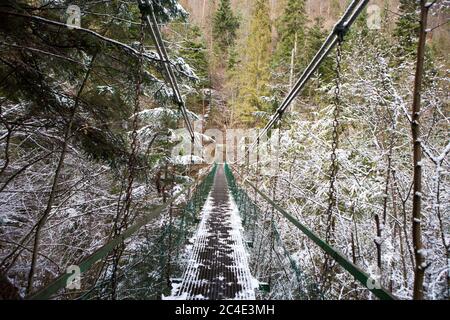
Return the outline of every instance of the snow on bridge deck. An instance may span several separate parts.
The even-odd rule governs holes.
[[[225,177],[223,165],[218,165],[213,187],[206,201],[201,213],[202,217],[199,227],[195,236],[191,255],[187,267],[179,284],[173,284],[172,296],[165,299],[255,299],[255,289],[258,284],[250,272],[246,251],[242,235],[242,226],[238,209],[229,191]]]

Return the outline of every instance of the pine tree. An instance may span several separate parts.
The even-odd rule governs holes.
[[[239,27],[239,23],[238,19],[234,14],[231,8],[230,0],[221,0],[217,11],[214,16],[213,21],[213,36],[215,40],[216,50],[218,53],[227,54],[230,47],[233,47],[236,39],[236,32]]]
[[[241,89],[239,93],[237,115],[243,121],[249,123],[254,122],[254,116],[252,113],[256,111],[268,111],[268,105],[264,98],[268,93],[268,88],[270,73],[269,67],[270,63],[271,27],[267,0],[256,0],[251,20],[250,31],[245,47],[247,54],[244,61],[240,81],[241,85]]]

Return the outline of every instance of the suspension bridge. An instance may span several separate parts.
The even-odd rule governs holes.
[[[257,265],[251,266],[249,257],[255,255],[259,264],[268,264],[269,268],[282,270],[282,277],[295,283],[296,291],[289,294],[292,299],[320,299],[324,297],[319,285],[314,283],[311,278],[305,275],[284,245],[279,233],[274,219],[270,219],[243,187],[238,184],[239,173],[227,164],[215,164],[208,169],[208,173],[179,192],[171,199],[134,224],[119,236],[97,250],[79,264],[81,272],[85,272],[97,262],[106,257],[119,242],[125,240],[156,216],[168,208],[182,195],[192,192],[191,198],[186,205],[180,219],[182,225],[199,221],[198,227],[192,239],[193,243],[181,277],[171,279],[171,295],[161,297],[167,299],[191,299],[195,300],[212,299],[254,299],[257,292],[263,294],[278,287],[277,280],[266,282],[256,279],[252,271]],[[388,290],[373,284],[373,279],[295,218],[272,201],[271,197],[260,191],[250,181],[241,181],[250,187],[261,200],[268,202],[270,210],[274,210],[289,221],[328,254],[364,286],[380,299],[394,299]],[[31,299],[48,299],[67,286],[71,274],[62,274],[49,285],[27,298]],[[185,242],[182,235],[179,240],[174,241],[173,246],[182,246]],[[270,246],[269,254],[263,254],[261,250]]]
[[[99,261],[106,258],[117,245],[130,237],[154,218],[175,204],[178,198],[183,195],[188,198],[178,218],[182,230],[187,225],[194,226],[195,232],[191,235],[184,233],[174,240],[172,247],[186,248],[187,239],[191,241],[180,272],[170,275],[170,292],[162,295],[163,299],[248,299],[263,298],[270,291],[285,291],[283,296],[295,299],[326,299],[326,284],[328,271],[324,270],[324,283],[320,283],[305,273],[286,247],[278,230],[277,221],[284,219],[290,223],[290,227],[299,231],[323,251],[331,265],[337,265],[348,273],[363,287],[380,299],[396,299],[391,293],[334,247],[329,239],[328,234],[323,238],[316,234],[310,227],[303,224],[293,215],[277,204],[273,197],[260,190],[259,186],[240,173],[239,166],[231,164],[213,164],[194,182],[188,184],[171,198],[90,255],[79,264],[82,273],[87,271]],[[329,202],[327,215],[331,217],[335,201],[334,183],[336,176],[336,152],[339,120],[339,66],[342,43],[347,32],[367,4],[369,0],[353,0],[312,60],[274,114],[247,151],[245,157],[236,162],[248,160],[251,150],[256,150],[258,163],[261,138],[282,121],[283,114],[330,52],[336,47],[337,81],[335,96],[335,109],[333,125],[333,147],[331,160]],[[176,102],[180,108],[191,138],[192,150],[195,138],[179,88],[153,12],[151,0],[139,0],[139,6],[152,36],[166,74],[166,79],[172,88]],[[62,274],[48,285],[28,297],[30,299],[48,299],[64,289],[71,274]],[[283,287],[280,278],[292,284],[293,291]]]

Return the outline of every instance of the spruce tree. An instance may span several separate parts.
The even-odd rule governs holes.
[[[240,81],[241,85],[238,102],[239,110],[236,111],[241,120],[248,123],[254,122],[253,111],[268,111],[268,105],[264,97],[268,95],[268,88],[270,73],[269,67],[270,63],[271,29],[268,2],[267,0],[256,0],[251,20],[250,31],[245,48],[247,53],[244,60]]]
[[[234,14],[231,8],[230,0],[221,0],[217,11],[214,16],[213,21],[213,35],[216,45],[216,50],[221,53],[228,53],[228,49],[234,45],[236,37],[236,32],[239,27],[239,23],[238,19]]]
[[[278,26],[279,41],[277,47],[275,56],[279,63],[285,63],[290,64],[291,60],[292,51],[294,47],[297,47],[297,54],[295,55],[294,66],[296,72],[304,63],[304,56],[302,53],[302,49],[305,43],[305,32],[307,21],[305,6],[305,0],[288,0],[287,4]]]
[[[305,0],[288,0],[285,7],[282,15],[277,24],[277,30],[279,37],[272,63],[272,77],[271,81],[273,84],[273,95],[277,103],[283,98],[290,87],[295,80],[298,74],[304,67],[307,60],[305,55],[306,29],[307,20],[305,8]]]

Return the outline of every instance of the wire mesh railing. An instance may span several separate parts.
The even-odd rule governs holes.
[[[323,299],[323,295],[314,281],[313,277],[302,270],[289,251],[284,244],[277,226],[277,219],[271,207],[260,203],[256,204],[255,202],[245,189],[239,186],[229,166],[225,164],[225,171],[231,194],[239,209],[244,229],[244,234],[251,259],[251,267],[253,275],[257,278],[260,283],[259,298],[266,299],[298,299],[302,300],[315,299]]]
[[[292,225],[316,245],[337,264],[351,275],[355,281],[359,282],[364,287],[380,299],[392,300],[397,298],[392,295],[390,291],[383,287],[368,274],[362,270],[356,265],[348,260],[345,255],[325,241],[321,239],[318,235],[281,207],[276,203],[267,195],[260,191],[256,186],[246,179],[242,182],[249,186],[252,191],[255,192],[255,199],[260,196],[261,202],[269,204],[270,208],[279,213]],[[241,209],[244,215],[249,211],[258,212],[258,207],[252,199],[248,197],[248,193],[243,189],[238,186],[232,172],[230,167],[226,165],[226,172],[230,185],[230,189],[234,192],[236,201],[241,204]],[[321,292],[323,287],[320,282],[316,285],[308,283],[308,279],[312,279],[312,275],[306,275],[305,280],[306,288],[316,288],[320,290],[311,290],[318,295],[314,299],[320,297],[327,298]],[[252,222],[253,234],[256,227],[264,228],[265,218],[261,219],[259,219]],[[296,287],[301,284],[297,284],[292,287]],[[253,213],[253,217],[258,216]],[[296,290],[295,293],[302,291]],[[266,214],[269,211],[265,210]],[[294,294],[292,297],[295,298]],[[260,207],[261,205],[258,201]]]

